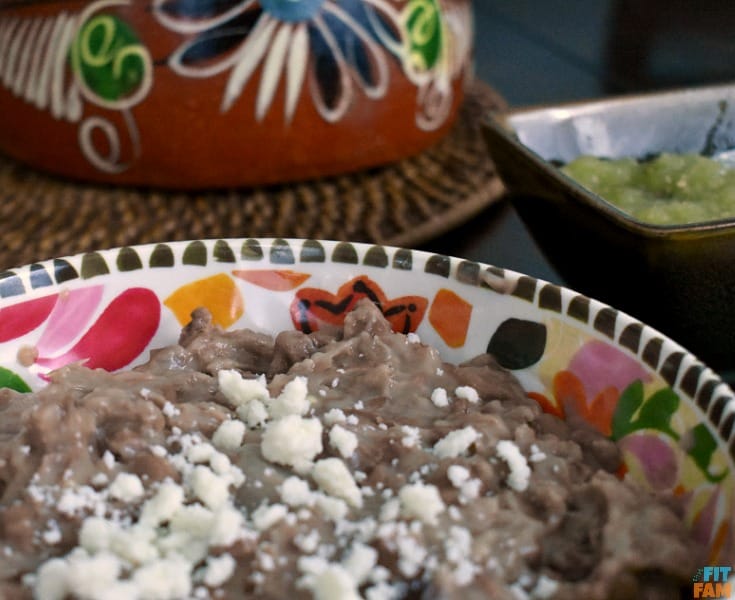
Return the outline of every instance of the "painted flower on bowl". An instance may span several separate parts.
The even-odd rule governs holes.
[[[169,66],[182,77],[206,78],[230,71],[221,104],[222,113],[231,110],[248,85],[257,85],[255,117],[261,121],[272,107],[282,81],[284,89],[284,113],[287,123],[292,120],[306,88],[318,113],[327,122],[339,122],[348,111],[358,92],[374,100],[386,96],[390,82],[390,59],[397,58],[410,82],[417,86],[420,109],[415,122],[422,129],[438,128],[450,114],[452,91],[451,83],[467,65],[470,55],[471,13],[469,8],[443,7],[438,0],[407,0],[400,11],[388,0],[233,0],[215,3],[194,3],[181,0],[155,0],[154,16],[167,29],[189,37],[169,58]],[[251,83],[260,71],[259,84]]]

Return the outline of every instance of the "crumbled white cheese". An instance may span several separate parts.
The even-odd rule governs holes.
[[[245,433],[245,424],[239,420],[232,419],[222,422],[215,432],[212,438],[213,444],[219,448],[228,451],[237,450],[242,445]]]
[[[358,590],[357,583],[347,570],[340,565],[334,564],[330,564],[319,574],[314,577],[313,581],[309,586],[313,594],[315,600],[361,600]]]
[[[153,562],[137,570],[132,578],[138,589],[141,598],[172,599],[186,597],[190,595],[192,587],[191,577],[182,575],[189,573],[190,566],[184,558],[174,555]]]
[[[68,564],[66,560],[57,558],[48,561],[41,565],[37,573],[34,584],[34,597],[40,600],[64,600],[70,593],[70,584],[68,580]]]
[[[278,397],[270,401],[267,405],[270,417],[274,419],[279,419],[288,415],[296,415],[303,416],[307,414],[311,406],[308,394],[307,377],[299,376],[287,383]]]
[[[180,415],[180,410],[173,404],[170,401],[166,401],[162,409],[162,413],[166,416],[170,418]]]
[[[502,440],[497,443],[496,451],[499,457],[506,462],[510,470],[506,482],[508,486],[517,491],[523,491],[528,487],[531,471],[525,458],[516,444],[509,440]]]
[[[102,460],[105,465],[108,469],[108,470],[112,470],[116,464],[116,460],[113,454],[107,449],[102,456]]]
[[[479,478],[472,478],[464,483],[460,488],[460,495],[459,499],[461,504],[465,504],[479,497],[481,492],[482,482]]]
[[[541,450],[539,448],[536,444],[532,444],[530,448],[531,453],[528,460],[533,463],[540,462],[546,459],[547,455]]]
[[[399,499],[401,503],[401,513],[408,518],[415,518],[427,524],[432,525],[438,524],[438,517],[445,509],[444,503],[436,486],[429,484],[425,484],[420,483],[407,484],[402,487],[399,492]]]
[[[290,507],[313,506],[316,500],[315,493],[311,490],[307,481],[297,476],[290,476],[284,480],[278,488],[282,501]]]
[[[245,520],[243,516],[237,509],[230,505],[228,505],[216,511],[211,529],[209,533],[209,538],[211,546],[229,546],[239,539],[243,538],[243,531],[245,524]]]
[[[470,471],[465,467],[461,465],[450,465],[447,470],[447,476],[450,481],[455,488],[460,488],[470,477]]]
[[[377,551],[372,547],[360,542],[354,542],[347,556],[343,561],[343,565],[358,585],[364,583],[370,575],[372,570],[376,565],[378,556]]]
[[[382,504],[379,518],[381,522],[392,522],[399,518],[401,510],[401,501],[397,498],[391,498]]]
[[[51,545],[55,545],[62,541],[62,534],[58,524],[55,520],[50,520],[47,524],[47,528],[42,534],[42,538],[45,543]]]
[[[235,559],[230,554],[226,553],[216,557],[208,557],[205,569],[203,581],[208,587],[219,587],[229,580],[235,571],[236,563]]]
[[[326,493],[332,496],[343,499],[350,505],[357,508],[363,507],[363,500],[360,491],[350,471],[342,460],[335,458],[328,458],[317,461],[314,465],[311,474],[312,477],[319,487]]]
[[[439,408],[443,408],[449,406],[449,400],[447,392],[444,388],[437,388],[432,391],[431,400],[434,405]]]
[[[535,600],[545,600],[552,597],[557,592],[559,585],[557,581],[543,574],[539,576],[539,577],[534,588],[531,593],[531,597]]]
[[[335,424],[330,430],[329,437],[329,444],[338,451],[343,458],[348,458],[353,455],[358,446],[358,438],[354,433],[346,429],[339,424]]]
[[[217,475],[208,467],[198,464],[187,478],[187,482],[195,496],[203,502],[208,507],[215,510],[223,506],[229,500],[229,482],[227,478]]]
[[[404,590],[399,585],[393,585],[383,581],[381,581],[370,587],[366,590],[365,595],[366,600],[398,600],[404,596]]]
[[[197,503],[188,505],[181,506],[171,517],[169,526],[172,532],[185,532],[196,537],[202,538],[206,538],[209,534],[214,524],[215,517],[215,513],[211,510]]]
[[[453,574],[456,583],[461,587],[469,585],[479,571],[479,567],[472,562],[472,534],[467,528],[455,525],[450,528],[444,543],[446,559],[455,567]]]
[[[137,475],[129,473],[119,473],[109,486],[108,490],[111,497],[127,503],[134,502],[140,499],[144,494],[144,487],[140,479]]]
[[[304,418],[298,415],[289,415],[267,424],[263,434],[261,444],[261,452],[266,459],[275,463],[293,467],[298,472],[304,472],[310,467],[313,459],[323,450],[322,441],[322,423],[316,418]]]
[[[154,496],[145,502],[142,509],[140,520],[141,522],[156,526],[169,520],[182,505],[184,498],[184,490],[176,483],[169,481],[165,481],[161,485]]]
[[[265,377],[261,376],[255,379],[244,379],[238,371],[234,370],[223,369],[218,372],[218,382],[220,390],[232,406],[236,408],[245,405],[254,400],[258,400],[262,402],[267,401],[270,397],[266,384]]]
[[[259,531],[265,531],[283,519],[288,514],[288,507],[282,504],[264,504],[260,506],[253,512],[252,517],[254,527]]]
[[[316,551],[321,539],[318,530],[314,529],[308,533],[299,534],[294,537],[294,544],[304,553],[310,554]]]
[[[466,453],[472,444],[476,442],[480,435],[472,426],[468,426],[463,429],[452,431],[434,445],[433,450],[436,456],[441,459],[446,458],[455,458]]]
[[[325,495],[320,493],[316,497],[316,505],[321,511],[325,517],[335,522],[340,522],[345,518],[348,512],[348,504],[342,499]]]
[[[266,406],[262,401],[255,399],[244,405],[239,406],[236,411],[238,417],[241,421],[245,422],[250,429],[260,428],[264,426],[268,419],[268,412]]]
[[[399,557],[398,564],[399,569],[404,576],[411,578],[416,577],[421,570],[428,555],[428,550],[413,537],[409,535],[401,534],[396,538],[396,543]]]
[[[455,389],[455,395],[459,398],[464,399],[471,403],[478,403],[480,398],[478,393],[476,389],[471,386],[460,386]]]
[[[402,425],[401,430],[404,436],[401,440],[401,442],[404,447],[411,448],[416,446],[420,443],[421,435],[419,428],[406,425]]]
[[[188,462],[196,464],[208,463],[215,452],[215,448],[210,444],[206,442],[194,444],[187,448],[185,452],[185,457]]]
[[[409,332],[406,336],[406,341],[409,343],[413,344],[417,344],[421,343],[421,340],[417,333],[411,332]]]
[[[323,418],[325,425],[332,425],[338,423],[344,423],[346,420],[346,415],[341,409],[337,408],[333,408],[326,412]]]

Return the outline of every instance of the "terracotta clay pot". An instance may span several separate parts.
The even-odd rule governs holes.
[[[125,0],[17,2],[0,0],[0,151],[43,170],[83,180],[179,188],[242,186],[291,181],[364,169],[416,154],[442,137],[453,122],[471,69],[472,15],[470,0]]]

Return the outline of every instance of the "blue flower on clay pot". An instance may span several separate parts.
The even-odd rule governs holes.
[[[380,23],[381,28],[396,32],[400,18],[399,13],[385,0],[221,0],[216,2],[188,0],[154,0],[154,13],[159,22],[168,29],[190,37],[169,57],[170,68],[183,77],[207,78],[229,71],[220,109],[225,112],[232,108],[248,85],[258,85],[255,100],[255,119],[262,120],[272,107],[279,88],[283,86],[284,112],[287,122],[292,119],[305,89],[309,90],[313,105],[327,122],[338,122],[346,112],[358,90],[370,98],[382,98],[387,91],[389,80],[389,52],[372,32],[374,23]]]

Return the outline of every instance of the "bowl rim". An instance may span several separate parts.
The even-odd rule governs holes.
[[[482,120],[481,126],[492,131],[513,151],[520,154],[548,177],[554,180],[565,189],[570,197],[601,215],[607,220],[637,235],[651,239],[680,240],[694,237],[698,239],[729,235],[735,232],[735,214],[728,218],[679,224],[659,225],[639,220],[577,182],[520,140],[512,123],[515,118],[557,110],[561,111],[583,107],[591,108],[623,105],[630,102],[643,101],[653,98],[668,98],[673,99],[697,92],[715,92],[721,90],[732,91],[735,86],[730,84],[696,88],[684,88],[660,92],[650,92],[615,96],[610,98],[513,108],[503,112],[496,110],[488,112]]]
[[[307,238],[271,237],[240,237],[236,238],[197,238],[111,247],[48,259],[0,271],[0,309],[22,302],[25,296],[39,297],[41,293],[73,282],[98,281],[106,277],[129,274],[129,270],[118,265],[118,260],[134,251],[151,257],[162,247],[172,250],[174,261],[169,267],[175,269],[196,267],[205,269],[217,265],[254,265],[253,258],[245,254],[255,248],[262,251],[262,258],[273,268],[287,268],[301,264],[312,268],[316,263],[312,255],[297,253],[293,249],[320,248],[327,258],[320,265],[325,266],[331,262],[349,264],[358,267],[375,267],[371,253],[380,251],[386,255],[388,270],[404,273],[408,270],[417,276],[438,276],[445,281],[482,288],[527,302],[535,309],[568,318],[619,347],[624,348],[673,387],[677,387],[694,401],[703,388],[709,386],[713,389],[709,404],[724,398],[735,417],[735,391],[722,376],[694,353],[665,333],[622,310],[570,287],[489,263],[430,251],[377,243]],[[644,348],[632,349],[621,341],[628,326],[638,327],[643,334],[669,348],[653,364],[644,358]],[[698,381],[694,390],[686,390],[680,386],[685,374],[682,368],[687,361],[689,368],[698,367]],[[186,263],[185,250],[196,246],[207,253],[202,263]],[[585,303],[590,307],[584,319],[573,312],[572,307],[576,303]],[[561,297],[558,306],[545,300],[545,295],[554,293]],[[676,355],[680,358],[679,365],[672,372],[667,360]],[[48,281],[43,285],[34,285],[43,271]],[[84,273],[85,260],[97,271]],[[735,461],[735,424],[732,431],[733,457]],[[142,266],[143,271],[160,268],[151,264]],[[292,253],[291,262],[284,260],[284,252]],[[700,407],[705,414],[710,410]]]

